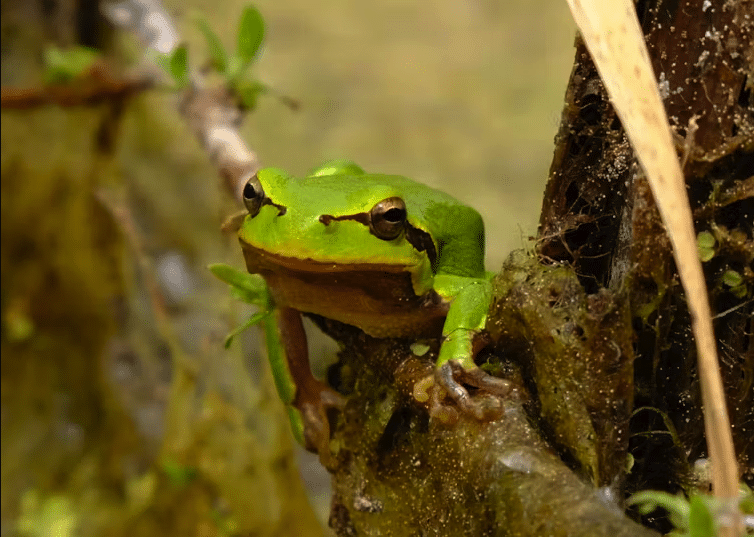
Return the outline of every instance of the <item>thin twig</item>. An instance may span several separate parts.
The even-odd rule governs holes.
[[[150,78],[117,79],[110,76],[103,70],[96,69],[76,79],[70,84],[51,85],[30,87],[13,87],[3,86],[0,101],[3,110],[13,109],[20,110],[26,110],[44,105],[52,104],[62,107],[89,105],[122,100],[152,87],[153,83]]]

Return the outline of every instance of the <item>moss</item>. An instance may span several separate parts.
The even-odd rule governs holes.
[[[496,299],[493,305],[488,328],[500,349],[519,349],[513,359],[521,364],[525,381],[535,394],[541,429],[596,486],[608,484],[624,469],[628,423],[632,407],[633,369],[632,329],[627,301],[624,294],[602,289],[596,294],[586,294],[573,269],[565,266],[550,267],[540,264],[537,259],[522,252],[514,252],[494,282]]]
[[[536,258],[516,251],[495,282],[495,300],[489,326],[495,347],[484,351],[489,367],[532,389],[534,401],[529,399],[525,389],[504,402],[505,416],[487,423],[462,416],[453,425],[430,419],[426,409],[411,397],[413,384],[431,371],[440,341],[428,341],[430,350],[419,357],[411,353],[411,341],[373,339],[352,328],[319,318],[320,327],[345,345],[335,369],[348,374],[331,374],[341,392],[348,395],[348,404],[337,420],[332,445],[335,494],[331,523],[338,535],[577,535],[645,535],[645,531],[605,504],[594,487],[584,482],[561,461],[541,435],[544,430],[577,469],[595,484],[610,483],[624,472],[632,383],[630,325],[625,299],[603,292],[593,295],[585,294],[571,268],[539,266]]]

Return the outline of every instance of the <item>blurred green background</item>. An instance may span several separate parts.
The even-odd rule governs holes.
[[[2,111],[2,517],[0,535],[298,535],[323,533],[305,507],[297,470],[299,463],[323,525],[329,505],[328,478],[315,459],[294,451],[283,410],[274,393],[257,333],[225,352],[222,337],[248,314],[204,268],[214,261],[244,266],[236,240],[221,234],[218,227],[235,206],[220,190],[216,172],[177,112],[174,94],[152,90],[129,101],[115,121],[108,105],[66,108],[46,106],[24,111]],[[350,158],[369,171],[406,175],[446,191],[481,211],[487,224],[488,268],[497,271],[508,252],[534,234],[573,53],[574,26],[563,1],[496,1],[376,2],[265,0],[256,3],[267,23],[266,42],[252,75],[301,104],[294,112],[272,98],[262,98],[241,132],[264,164],[301,174],[327,158]],[[3,86],[40,87],[42,50],[52,42],[66,44],[55,21],[34,3],[3,2]],[[232,46],[243,2],[168,2],[193,57],[203,57],[204,42],[191,17],[201,12],[228,46]],[[114,34],[115,57],[138,63],[143,52],[131,34]],[[157,308],[148,293],[153,279],[165,302]],[[319,338],[309,345],[313,354],[332,353]],[[112,147],[103,149],[101,138],[111,127]],[[134,228],[129,231],[118,211],[128,213]]]

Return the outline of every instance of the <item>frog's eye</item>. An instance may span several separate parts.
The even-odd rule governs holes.
[[[264,204],[265,198],[265,194],[261,184],[256,174],[248,180],[243,189],[242,193],[244,204],[250,215],[252,217],[256,216]]]
[[[374,235],[383,240],[391,240],[397,238],[405,228],[406,224],[406,207],[404,201],[398,197],[392,197],[381,201],[372,208],[369,214],[369,223],[370,229]]]

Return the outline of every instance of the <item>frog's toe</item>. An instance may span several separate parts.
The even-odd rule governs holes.
[[[455,403],[462,412],[481,421],[488,421],[500,418],[503,413],[503,407],[502,398],[510,395],[514,390],[512,382],[488,374],[478,367],[466,369],[456,362],[451,360],[435,370],[435,381]],[[464,384],[477,388],[482,392],[471,396]]]
[[[329,410],[336,410],[340,411],[345,407],[346,399],[330,388],[323,385],[319,392],[317,397],[309,398],[297,402],[296,406],[300,412],[303,423],[303,431],[304,447],[309,451],[317,453],[325,460],[329,455],[330,427]]]
[[[454,361],[450,361],[439,369],[442,370],[446,367],[453,373],[442,373],[445,375],[450,375],[451,379],[455,378],[464,383],[480,389],[489,394],[499,397],[508,397],[515,394],[516,390],[514,382],[491,375],[487,373],[479,367],[474,367],[471,369],[465,369],[458,363]]]

